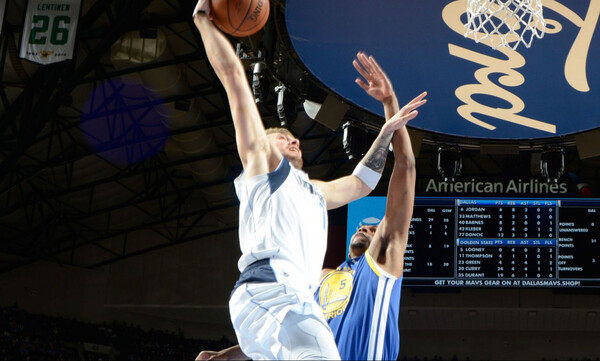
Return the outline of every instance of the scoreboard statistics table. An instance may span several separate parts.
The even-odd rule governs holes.
[[[440,198],[416,197],[409,235],[409,243],[406,251],[403,284],[408,286],[449,287],[600,287],[600,243],[600,199],[549,199],[485,198]],[[361,221],[370,217],[381,219],[384,213],[385,197],[368,197],[350,204],[348,208],[348,238],[352,235]]]

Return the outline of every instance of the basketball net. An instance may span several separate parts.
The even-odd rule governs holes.
[[[467,0],[467,20],[465,37],[471,36],[477,43],[488,38],[490,44],[493,49],[501,47],[511,47],[514,51],[521,42],[529,49],[534,37],[543,38],[545,27],[543,15],[543,7],[540,0]]]

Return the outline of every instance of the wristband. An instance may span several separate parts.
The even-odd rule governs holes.
[[[372,190],[376,187],[381,177],[381,174],[365,166],[360,162],[355,168],[352,174],[360,179]]]

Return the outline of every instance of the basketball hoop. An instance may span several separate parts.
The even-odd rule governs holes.
[[[465,37],[470,37],[478,43],[488,38],[493,49],[501,47],[511,47],[514,51],[521,42],[529,49],[534,37],[543,38],[545,27],[543,15],[543,7],[540,0],[467,0],[467,20]]]

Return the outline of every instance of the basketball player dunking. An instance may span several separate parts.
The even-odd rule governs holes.
[[[387,121],[367,154],[351,175],[328,182],[312,180],[302,170],[302,154],[299,147],[299,140],[286,131],[276,130],[267,134],[264,128],[241,62],[227,39],[210,20],[208,0],[201,0],[194,11],[194,21],[200,33],[209,60],[227,93],[236,135],[237,148],[244,170],[234,183],[240,203],[239,237],[242,255],[238,263],[241,274],[229,301],[231,319],[242,351],[251,359],[340,359],[334,338],[320,309],[313,297],[319,281],[319,276],[326,248],[327,209],[335,208],[366,195],[376,186],[384,166],[390,141],[394,133],[417,115],[416,109],[425,102],[423,93]]]
[[[395,132],[392,141],[394,152],[394,168],[389,184],[385,216],[378,226],[374,225],[361,226],[351,239],[349,250],[349,261],[344,262],[336,270],[324,269],[319,289],[315,293],[315,298],[319,304],[334,334],[335,340],[342,360],[374,360],[397,359],[399,351],[399,340],[398,317],[403,266],[414,199],[415,169],[415,161],[407,130],[404,126]],[[383,103],[386,118],[390,118],[398,109],[398,103],[390,81],[373,58],[360,52],[353,64],[366,81],[359,78],[357,82],[367,93]],[[238,346],[217,352],[211,351],[202,351],[196,360],[244,358]],[[422,103],[424,94],[422,94],[402,109],[396,114],[408,114],[415,101]]]

